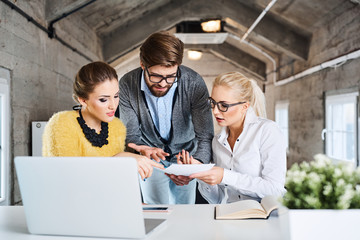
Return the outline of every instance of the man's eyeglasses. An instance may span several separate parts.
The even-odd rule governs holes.
[[[208,101],[211,107],[212,108],[214,109],[216,105],[220,112],[226,112],[230,106],[231,107],[237,105],[246,103],[246,100],[245,102],[241,102],[230,104],[225,103],[221,101],[220,102],[216,102],[215,100],[210,97],[209,96]]]
[[[149,79],[150,82],[155,83],[159,83],[163,81],[164,79],[167,84],[172,84],[176,82],[180,77],[180,70],[178,66],[177,71],[175,75],[164,76],[156,74],[150,74],[147,67],[145,67],[145,69],[148,75]]]

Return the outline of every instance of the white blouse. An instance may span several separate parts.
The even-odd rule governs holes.
[[[199,181],[199,190],[203,197],[210,203],[226,203],[247,199],[259,199],[269,195],[281,196],[286,192],[284,187],[286,171],[286,146],[284,137],[276,123],[270,120],[257,117],[252,107],[247,110],[243,130],[235,143],[232,151],[230,146],[227,140],[228,136],[228,130],[225,126],[220,133],[212,141],[213,158],[215,165],[224,168],[224,175],[221,183],[214,186],[209,185],[202,181]]]

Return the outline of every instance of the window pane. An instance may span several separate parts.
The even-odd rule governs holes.
[[[355,141],[354,134],[352,133],[347,133],[345,139],[346,137],[346,144],[345,148],[346,150],[346,154],[345,159],[348,160],[355,160]]]
[[[2,151],[2,146],[3,144],[1,140],[2,140],[2,129],[1,125],[2,127],[2,121],[1,123],[2,117],[2,97],[0,94],[0,198],[4,197],[2,195],[2,188],[1,190],[3,178],[5,176],[2,176],[3,169],[2,168],[3,163],[2,162],[2,155],[3,155],[2,153],[3,149]]]
[[[10,204],[9,199],[7,195],[9,186],[8,181],[9,171],[8,166],[9,168],[9,163],[8,159],[9,155],[9,144],[10,140],[9,133],[9,125],[10,117],[9,110],[10,106],[9,101],[9,92],[10,72],[4,68],[0,67],[0,71],[2,72],[0,79],[0,206]],[[2,78],[4,72],[6,77],[7,78]]]
[[[357,94],[345,94],[343,95],[330,96],[326,98],[326,127],[327,131],[326,138],[326,154],[335,159],[342,160],[355,161],[356,157],[357,147],[356,131],[357,133],[356,118],[356,110]]]
[[[275,111],[275,120],[283,134],[285,138],[286,142],[286,146],[288,147],[288,139],[289,134],[288,123],[288,108],[289,104],[288,103],[280,102],[276,104]]]
[[[334,115],[332,116],[333,124],[333,130],[338,130],[338,131],[342,130],[343,122],[343,118],[341,116],[343,115],[342,111],[343,113],[342,105],[338,104],[334,104],[333,107],[333,113]]]
[[[344,107],[345,126],[346,131],[352,131],[353,133],[355,126],[355,107],[354,103],[347,103],[349,104],[345,104]]]
[[[279,110],[279,119],[280,127],[283,128],[287,128],[288,122],[287,115],[287,111],[286,109],[283,109]]]
[[[326,116],[327,128],[328,130],[333,129],[333,105],[329,104],[327,108],[327,118]]]
[[[340,132],[334,132],[333,136],[333,157],[334,157],[338,159],[342,159],[342,141],[343,143],[342,137],[342,133]]]

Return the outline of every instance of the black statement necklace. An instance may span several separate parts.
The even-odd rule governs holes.
[[[103,145],[107,145],[108,143],[108,139],[107,141],[108,135],[108,123],[106,122],[101,122],[101,130],[99,134],[97,134],[95,130],[88,127],[85,122],[82,116],[81,111],[79,108],[79,117],[77,117],[77,120],[81,127],[84,134],[86,138],[93,146],[101,148]]]

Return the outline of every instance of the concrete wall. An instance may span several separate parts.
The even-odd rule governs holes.
[[[285,100],[289,100],[289,143],[288,166],[291,166],[295,162],[308,161],[312,160],[313,155],[320,153],[324,153],[324,143],[321,138],[321,132],[324,127],[325,118],[323,94],[328,91],[341,90],[352,88],[359,89],[360,81],[360,58],[354,60],[350,60],[338,67],[325,69],[313,74],[282,86],[267,85],[266,92],[266,96],[268,105],[268,114],[270,118],[274,119],[274,109],[276,101]],[[308,62],[295,62],[281,69],[278,75],[280,78],[295,74],[311,67],[354,51],[360,49],[360,19],[358,13],[358,9],[354,8],[353,11],[346,12],[327,24],[327,26],[315,30],[311,43]]]
[[[10,120],[12,124],[10,137],[11,141],[11,183],[13,191],[11,203],[15,204],[19,201],[20,197],[12,161],[14,156],[31,155],[31,121],[48,120],[52,114],[61,110],[69,110],[74,104],[72,97],[72,90],[73,78],[80,67],[89,61],[64,46],[56,40],[48,38],[47,34],[31,23],[25,18],[0,1],[0,66],[10,70],[11,74],[11,113]],[[88,34],[89,29],[81,20],[72,18],[70,23],[68,19],[62,20],[54,26],[58,31],[59,36],[85,54],[95,60],[102,58],[98,53],[98,40],[95,35]],[[37,21],[46,26],[44,15],[45,0],[35,0],[33,1],[17,1],[16,5]],[[79,38],[75,39],[79,35],[86,36],[86,39]]]

